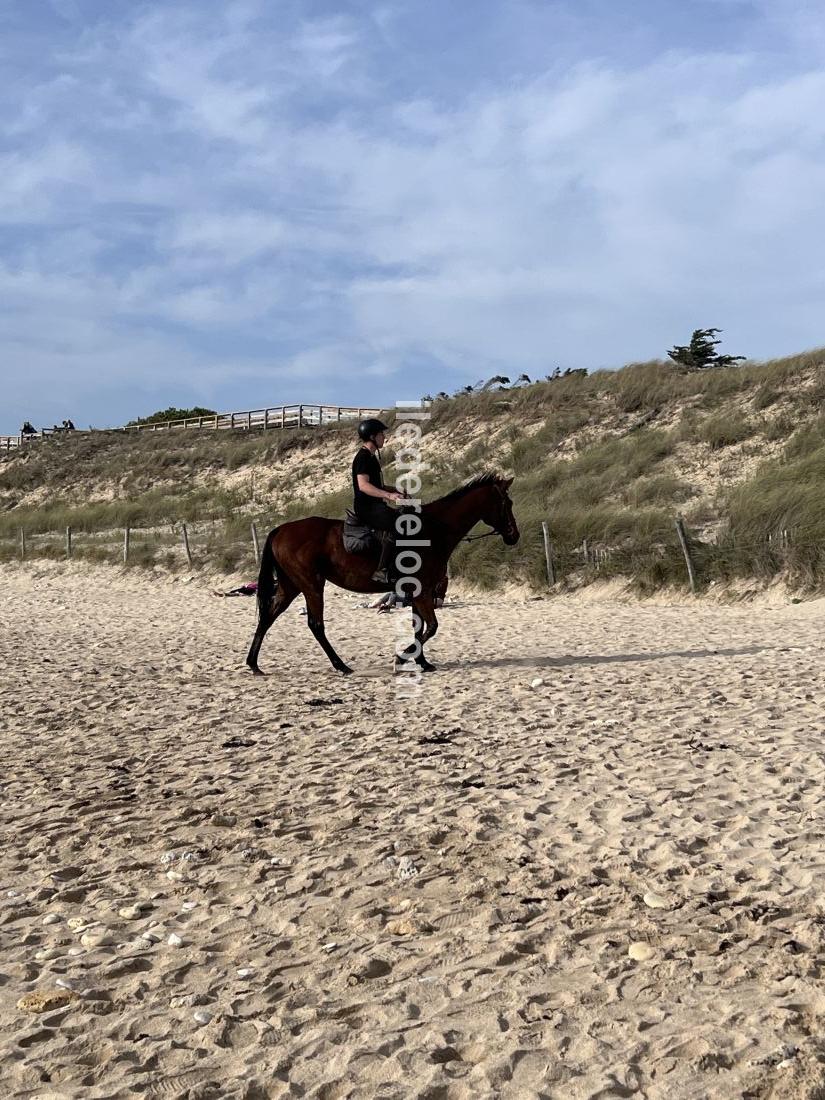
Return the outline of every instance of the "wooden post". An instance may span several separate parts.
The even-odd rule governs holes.
[[[283,405],[281,408],[281,427],[284,428],[285,426],[285,408]]]
[[[123,559],[124,563],[128,563],[130,543],[130,527],[126,526],[124,530],[123,555]]]
[[[299,420],[298,424],[299,428],[303,426],[303,406],[302,403],[299,407]]]
[[[69,560],[72,556],[72,529],[69,525],[66,528],[66,556]]]
[[[189,566],[192,567],[192,558],[188,535],[187,526],[184,522],[182,525],[182,535],[183,543]]]
[[[20,530],[20,544],[21,560],[25,560],[26,556],[26,536],[25,531],[22,527]]]
[[[588,566],[590,562],[590,557],[588,544],[588,540],[584,537],[582,544],[582,549],[584,561],[585,566]]]
[[[549,534],[548,525],[546,521],[542,521],[542,529],[545,555],[547,578],[549,586],[554,586],[556,582],[555,572],[552,551],[552,546]]]
[[[683,520],[680,515],[675,521],[675,525],[686,563],[691,593],[696,593],[696,582],[694,566],[691,555]]]
[[[261,556],[258,533],[256,525],[253,521],[251,525],[251,530],[254,552],[256,564],[260,566]]]
[[[269,427],[269,410],[268,408],[264,410],[264,430],[267,430]]]

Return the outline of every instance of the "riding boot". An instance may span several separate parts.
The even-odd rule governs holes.
[[[389,586],[393,585],[392,567],[394,560],[395,540],[392,533],[387,531],[376,532],[381,542],[381,552],[378,566],[371,579],[377,583]]]

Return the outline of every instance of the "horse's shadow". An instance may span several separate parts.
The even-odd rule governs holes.
[[[438,668],[442,670],[458,670],[470,667],[485,668],[514,667],[539,668],[561,668],[579,666],[649,662],[676,658],[683,659],[695,659],[709,657],[724,657],[746,655],[765,652],[784,652],[793,647],[785,646],[748,646],[736,648],[689,650],[634,654],[595,655],[548,657],[511,657],[468,659],[453,661],[438,661]]]

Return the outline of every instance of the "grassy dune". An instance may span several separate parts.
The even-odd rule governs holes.
[[[686,374],[668,363],[652,362],[485,394],[465,395],[434,403],[424,440],[426,498],[438,495],[486,468],[497,467],[516,475],[513,496],[523,541],[508,553],[493,538],[460,547],[453,571],[487,587],[513,580],[540,588],[545,582],[540,521],[549,521],[560,571],[569,583],[592,579],[596,569],[583,566],[582,539],[599,555],[599,576],[624,575],[642,590],[686,580],[674,528],[677,513],[685,517],[702,584],[745,577],[763,581],[781,575],[801,589],[818,590],[825,578],[825,415],[825,350],[784,359]],[[118,529],[133,527],[134,563],[175,568],[183,564],[178,526],[182,521],[193,525],[196,563],[232,572],[253,570],[249,525],[254,520],[262,531],[278,521],[312,512],[340,516],[349,500],[349,460],[355,446],[351,426],[261,433],[186,431],[131,436],[115,433],[49,439],[0,461],[0,556],[15,557],[20,528],[26,530],[30,552],[63,556],[62,531],[73,527],[77,555],[115,561],[119,552]],[[393,477],[392,451],[385,451],[386,475]]]

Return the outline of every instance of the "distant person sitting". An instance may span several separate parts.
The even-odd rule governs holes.
[[[37,431],[27,419],[23,424],[21,431],[21,435],[26,436],[32,435],[36,435]]]
[[[74,424],[70,419],[65,419],[62,423],[64,430],[68,431],[72,431],[76,430]]]

